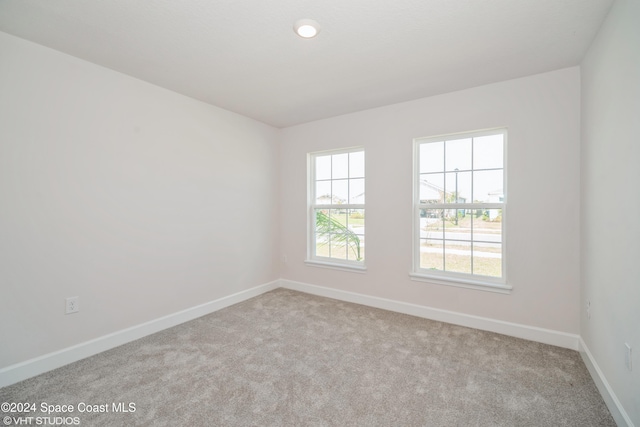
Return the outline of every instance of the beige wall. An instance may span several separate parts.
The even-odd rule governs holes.
[[[0,338],[0,368],[73,345],[237,292],[278,278],[278,162],[277,129],[0,32]],[[64,315],[64,297],[80,296],[80,314]]]
[[[640,24],[640,0],[617,0],[581,65],[582,77],[582,244],[581,335],[586,345],[630,419],[635,425],[640,426],[640,224],[638,218],[640,211]],[[625,365],[625,342],[633,347],[633,370],[629,371]],[[586,310],[587,301],[591,301],[590,320]]]
[[[574,334],[579,333],[579,140],[580,86],[579,69],[575,67],[553,72],[399,104],[283,129],[281,153],[281,206],[282,252],[288,257],[281,276],[286,279],[379,297]],[[508,127],[508,189],[507,256],[508,282],[514,291],[507,295],[413,281],[409,278],[412,256],[412,138],[503,126]],[[306,154],[313,151],[333,149],[363,144],[366,151],[366,234],[366,274],[361,274],[306,266]]]

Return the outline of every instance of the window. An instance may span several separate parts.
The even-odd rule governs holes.
[[[505,252],[504,236],[506,215],[506,129],[415,139],[414,196],[414,264],[412,277],[433,282],[488,290],[507,291],[512,288],[506,285],[504,256]]]
[[[314,153],[309,154],[309,205],[308,209],[309,227],[308,263],[356,269],[364,269],[365,249],[365,153],[361,147],[337,151]]]

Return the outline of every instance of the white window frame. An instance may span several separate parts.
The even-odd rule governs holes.
[[[410,277],[414,280],[444,285],[502,293],[510,293],[513,287],[507,284],[506,254],[507,192],[507,128],[497,128],[477,131],[466,132],[428,137],[414,138],[413,194],[413,268]],[[503,201],[499,203],[456,203],[438,203],[432,204],[420,203],[420,144],[467,138],[474,138],[498,134],[503,134]],[[420,209],[452,209],[454,204],[458,210],[465,209],[469,210],[482,209],[502,209],[501,233],[502,267],[501,277],[494,277],[447,271],[425,269],[420,267]],[[471,171],[475,170],[472,163]],[[473,236],[469,242],[473,243]],[[473,251],[471,255],[473,261]]]
[[[347,210],[354,209],[359,209],[366,212],[365,205],[367,203],[361,204],[316,204],[316,183],[315,158],[321,156],[336,155],[357,152],[361,152],[365,153],[365,194],[366,192],[366,155],[364,146],[359,146],[340,149],[323,151],[308,153],[307,158],[307,169],[308,173],[307,182],[308,186],[307,193],[308,197],[307,204],[307,256],[305,264],[315,267],[322,267],[354,272],[366,272],[365,260],[360,261],[352,260],[345,260],[334,258],[318,256],[315,254],[316,246],[316,219],[315,210],[319,208],[326,209],[343,209]],[[366,213],[365,214],[365,225],[366,223]]]

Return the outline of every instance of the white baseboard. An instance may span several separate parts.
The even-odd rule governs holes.
[[[477,329],[493,332],[575,350],[579,348],[579,335],[498,320],[408,303],[330,288],[283,279],[279,281],[281,287],[316,295],[392,311]]]
[[[382,298],[294,281],[281,279],[268,283],[172,314],[51,353],[0,369],[0,387],[4,387],[149,335],[208,314],[281,287],[311,294],[364,305],[472,328],[489,331],[579,351],[607,406],[618,425],[635,427],[617,398],[584,342],[578,335],[487,318]]]
[[[582,338],[579,341],[580,346],[579,350],[582,358],[602,397],[617,425],[622,426],[634,427],[632,420],[626,412],[609,384]]]
[[[97,338],[54,352],[0,369],[0,387],[4,387],[85,358],[116,347],[146,336],[180,324],[211,313],[275,289],[279,286],[279,280],[261,285],[184,310],[138,325]]]

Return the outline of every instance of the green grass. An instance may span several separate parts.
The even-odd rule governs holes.
[[[336,259],[356,261],[355,253],[351,250],[347,251],[346,245],[342,244],[317,244],[316,249],[316,256],[327,257]],[[364,260],[365,256],[365,249],[362,245],[360,248],[360,261]]]
[[[473,264],[473,273],[471,270],[471,256],[454,254],[447,254],[445,259],[446,263],[446,271],[488,276],[495,277],[501,277],[502,273],[502,260],[499,258],[474,257]],[[431,268],[442,271],[443,261],[443,257],[442,253],[421,253],[420,258],[420,266],[427,269]]]
[[[331,218],[335,219],[339,223],[344,226],[347,226],[347,218],[348,220],[348,226],[364,226],[365,220],[361,214],[357,213],[351,215],[347,215],[347,213],[338,213],[334,210],[331,214]]]

